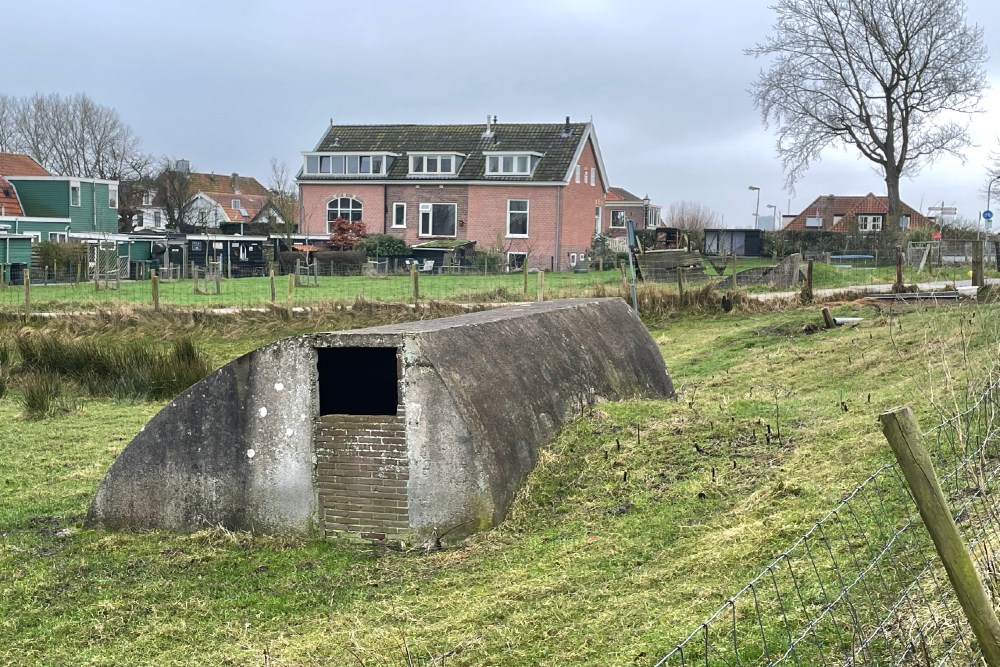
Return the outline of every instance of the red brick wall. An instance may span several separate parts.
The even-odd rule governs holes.
[[[405,418],[401,406],[397,416],[343,415],[327,415],[318,418],[314,426],[314,449],[317,457],[316,474],[322,524],[327,536],[380,541],[398,541],[406,536],[409,527],[407,494],[408,472],[408,455],[405,437]]]
[[[389,229],[390,234],[404,238],[409,245],[413,245],[440,237],[419,237],[419,203],[452,203],[457,205],[456,236],[447,238],[471,238],[466,235],[466,229],[461,223],[468,220],[469,187],[465,185],[445,185],[426,183],[393,185],[387,186],[387,201],[391,226],[392,206],[399,201],[407,204],[405,229]]]
[[[527,252],[529,266],[547,270],[551,268],[555,255],[557,186],[535,186],[497,185],[493,186],[469,186],[469,216],[467,224],[468,238],[476,240],[478,248],[494,248],[503,252]],[[529,201],[528,238],[507,238],[507,211],[509,199],[523,199]]]
[[[372,184],[334,184],[302,183],[301,188],[303,218],[300,225],[300,232],[311,234],[326,234],[327,205],[330,200],[342,197],[351,197],[362,202],[363,207],[362,218],[369,233],[383,233],[386,220],[384,202],[384,186]]]
[[[569,257],[571,253],[589,252],[596,229],[596,206],[604,206],[604,192],[599,173],[595,185],[589,175],[592,169],[596,170],[597,164],[592,142],[589,139],[580,156],[581,177],[580,184],[576,183],[575,170],[571,177],[570,183],[563,189],[561,247],[556,266],[557,270],[569,268]]]

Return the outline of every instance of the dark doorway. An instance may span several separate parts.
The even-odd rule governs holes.
[[[316,348],[320,415],[340,414],[359,415],[396,415],[398,403],[398,379],[397,352],[395,348],[335,347],[331,348]]]

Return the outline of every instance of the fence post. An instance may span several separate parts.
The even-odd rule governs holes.
[[[683,305],[684,295],[684,275],[685,267],[680,267],[680,265],[677,269],[677,277],[678,295],[679,303]]]
[[[528,264],[527,257],[526,255],[522,266],[523,276],[523,290],[525,297],[527,297],[529,288]]]
[[[78,286],[81,281],[82,266],[82,262],[78,262],[77,264],[76,281],[76,285]]]
[[[31,285],[31,281],[30,268],[26,267],[23,272],[24,294],[24,299],[25,315],[26,317],[30,315],[31,303],[30,295]]]
[[[896,246],[896,275],[892,290],[893,292],[898,293],[902,292],[904,288],[902,267],[903,263],[902,262],[903,258],[902,251],[900,246]]]
[[[988,667],[1000,667],[1000,624],[952,516],[929,455],[922,443],[918,423],[909,407],[899,407],[879,415],[883,433],[898,461],[927,530],[930,534],[960,603],[976,637]]]
[[[272,264],[269,271],[270,293],[270,300],[273,304],[276,299],[275,271]]]
[[[807,260],[806,281],[801,296],[803,301],[807,303],[811,303],[813,299],[813,266],[814,260]]]
[[[221,294],[221,269],[215,273],[215,278],[216,294],[219,295]]]
[[[294,294],[295,280],[296,276],[292,273],[288,273],[288,301],[290,306],[293,300]]]
[[[410,268],[412,287],[412,294],[413,302],[415,306],[419,304],[419,276],[416,264],[411,262]]]
[[[151,279],[152,302],[155,311],[160,311],[159,285],[159,277],[157,271],[153,269]]]
[[[982,241],[976,240],[973,247],[972,272],[972,285],[976,287],[982,287],[984,283],[983,265],[984,263],[984,250]]]
[[[295,282],[297,285],[300,284],[299,276],[301,268],[301,260],[296,258],[294,274],[295,272]]]
[[[540,269],[537,274],[537,286],[536,301],[540,302],[544,301],[544,270]]]
[[[732,277],[731,275],[732,290],[736,290],[738,285],[737,280],[737,276],[736,255],[735,250],[732,255]]]

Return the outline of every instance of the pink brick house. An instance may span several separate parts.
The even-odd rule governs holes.
[[[564,123],[538,124],[487,123],[475,125],[330,125],[313,151],[303,152],[304,164],[298,175],[301,234],[327,234],[331,222],[339,217],[365,222],[368,232],[395,235],[412,245],[443,239],[474,241],[478,250],[493,250],[504,254],[511,265],[520,266],[525,260],[533,267],[554,270],[571,269],[587,255],[595,232],[601,228],[603,206],[609,185],[592,123],[571,123],[568,117]]]

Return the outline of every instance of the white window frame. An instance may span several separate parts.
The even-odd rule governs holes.
[[[70,185],[69,198],[71,207],[81,207],[82,193],[81,188],[81,184],[79,180],[71,180]],[[74,192],[75,194],[75,204],[74,201]]]
[[[447,202],[424,202],[419,204],[418,219],[418,237],[441,238],[456,238],[458,226],[457,210],[458,208],[457,203]],[[437,234],[433,233],[434,226],[433,215],[433,206],[450,206],[454,208],[455,228],[454,234]],[[425,213],[428,214],[426,230],[425,232],[424,217]]]
[[[241,207],[241,200],[238,198],[234,198],[231,202],[231,208],[238,211]]]
[[[595,187],[596,183],[596,168],[591,166],[590,171],[590,185]]]
[[[530,228],[530,200],[526,199],[507,199],[506,234],[507,238],[529,238]],[[524,213],[525,217],[525,232],[522,234],[515,234],[511,232],[511,216],[515,213]],[[511,207],[512,202],[524,202],[525,206],[525,211],[514,211]]]
[[[580,164],[577,164],[575,170],[575,182],[578,184],[582,183],[581,182],[581,172],[582,168]]]
[[[805,220],[805,228],[822,228],[823,224],[823,218],[819,216],[807,216]]]
[[[408,152],[409,167],[408,174],[411,176],[451,176],[456,174],[461,160],[465,155],[460,153],[440,152]],[[446,170],[441,168],[441,163],[442,159],[450,160],[450,169]],[[427,169],[429,160],[435,160],[435,169],[431,170]]]
[[[154,211],[154,226],[158,227],[160,224],[162,220],[162,216],[161,212],[157,210],[158,211]]]
[[[51,242],[64,243],[68,241],[68,232],[48,232],[48,240]]]
[[[901,214],[899,218],[899,225],[901,229],[908,229],[911,225],[912,219],[910,214]]]
[[[575,267],[577,264],[577,253],[569,253],[569,263],[571,267]]]
[[[404,202],[393,202],[393,214],[391,228],[402,229],[406,229],[406,224],[407,204]],[[397,218],[398,220],[397,212],[401,207],[402,213],[402,224],[397,224]]]
[[[609,227],[615,229],[622,229],[626,228],[626,219],[627,219],[625,210],[621,209],[612,209],[610,212],[610,218]],[[616,225],[616,218],[621,221]]]
[[[524,265],[527,264],[528,258],[528,252],[520,251],[506,252],[506,266],[508,272],[523,270]],[[521,266],[517,267],[511,264],[511,259],[515,256],[519,256],[523,258],[521,261]]]
[[[538,162],[543,155],[542,153],[527,151],[512,152],[484,151],[485,163],[485,176],[531,176]],[[518,164],[523,162],[523,167]],[[509,160],[509,167],[506,165]]]
[[[327,216],[326,223],[326,233],[332,233],[331,224],[338,216],[350,222],[356,222],[363,221],[364,209],[363,201],[351,195],[343,195],[334,197],[327,201],[326,212]],[[339,213],[344,210],[339,203],[342,199],[346,199],[357,202],[360,206],[356,209],[352,206],[347,209],[350,214],[346,217],[341,215],[330,218],[331,208],[332,202],[339,202],[336,208]],[[360,211],[356,220],[351,217],[354,210]]]
[[[109,184],[108,197],[109,202],[108,205],[110,209],[117,209],[119,204],[119,186],[116,184]]]
[[[148,190],[143,193],[143,206],[152,206],[155,198],[155,191],[152,190]]]
[[[884,219],[883,215],[877,214],[863,214],[857,216],[857,225],[858,231],[864,233],[881,231]]]
[[[398,154],[386,152],[313,152],[303,154],[303,174],[315,176],[346,176],[359,177],[382,176],[386,175],[391,158],[398,156]],[[357,158],[357,171],[351,172],[351,158]],[[342,170],[334,170],[335,158],[339,158]],[[368,171],[362,171],[363,158],[368,158]],[[321,170],[325,160],[327,165],[327,170]],[[311,169],[311,162],[315,162],[315,168]],[[379,170],[373,169],[377,161]]]

